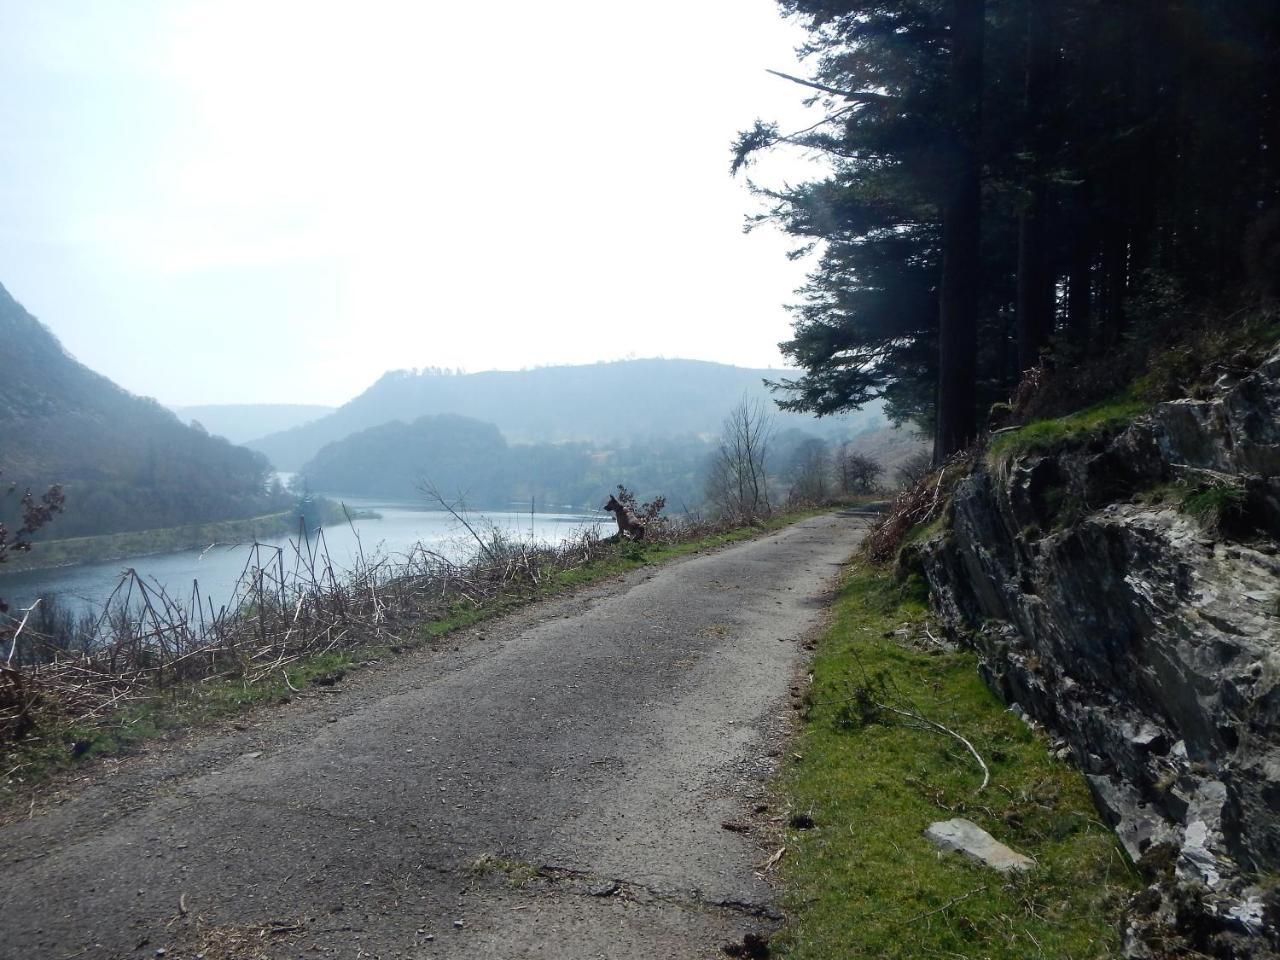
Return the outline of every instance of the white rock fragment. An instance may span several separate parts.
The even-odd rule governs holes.
[[[956,818],[951,820],[935,822],[925,830],[926,837],[942,849],[960,852],[1002,873],[1028,870],[1035,866],[1035,861],[1001,843],[976,824],[964,818]]]

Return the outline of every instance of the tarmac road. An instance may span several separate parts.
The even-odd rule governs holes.
[[[331,689],[318,689],[240,723],[116,765],[0,830],[0,957],[7,958],[463,958],[687,958],[717,956],[721,944],[777,925],[780,909],[761,865],[776,847],[780,810],[758,811],[792,723],[794,692],[805,657],[801,640],[823,621],[828,591],[865,527],[860,517],[829,515],[803,521],[769,536],[618,578],[359,672]]]

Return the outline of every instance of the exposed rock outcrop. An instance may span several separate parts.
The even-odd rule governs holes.
[[[1228,958],[1273,956],[1280,946],[1276,893],[1265,886],[1280,870],[1280,555],[1280,354],[1279,350],[1256,371],[1220,380],[1209,399],[1163,403],[1116,435],[1066,441],[1050,452],[988,457],[954,491],[947,529],[914,549],[932,585],[934,602],[954,633],[978,648],[990,686],[1067,742],[1128,851],[1153,882],[1135,902],[1126,934],[1131,957],[1173,956],[1186,949]],[[1147,492],[1175,481],[1230,492],[1218,528]]]

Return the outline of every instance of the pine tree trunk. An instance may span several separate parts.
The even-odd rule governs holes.
[[[1095,350],[1100,353],[1117,343],[1122,335],[1126,325],[1125,297],[1127,293],[1129,276],[1129,253],[1127,223],[1119,213],[1114,213],[1108,221],[1103,240],[1102,256],[1103,268],[1103,329],[1094,342]]]
[[[952,0],[951,131],[949,155],[950,164],[943,205],[943,242],[939,345],[939,378],[937,432],[934,454],[936,464],[972,443],[976,432],[976,361],[981,259],[980,254],[980,174],[977,154],[981,117],[983,66],[984,0]]]
[[[1092,286],[1093,258],[1094,250],[1086,213],[1079,218],[1072,241],[1068,271],[1068,290],[1066,310],[1066,326],[1070,342],[1077,347],[1083,347],[1089,342],[1093,295]]]
[[[1046,220],[1047,191],[1043,182],[1033,184],[1026,208],[1020,214],[1016,313],[1019,373],[1036,366],[1053,330],[1053,283],[1046,248],[1047,239]]]
[[[1036,365],[1053,329],[1054,282],[1048,252],[1049,195],[1044,173],[1049,145],[1044,123],[1054,56],[1051,41],[1048,0],[1027,0],[1026,19],[1025,104],[1025,148],[1029,158],[1027,194],[1019,219],[1019,238],[1017,280],[1017,320],[1018,364],[1020,372]]]

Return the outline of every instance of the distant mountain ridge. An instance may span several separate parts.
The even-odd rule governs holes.
[[[195,421],[209,433],[226,438],[237,445],[308,423],[333,412],[336,408],[331,406],[304,404],[247,404],[214,404],[170,407],[184,422]]]
[[[266,455],[279,470],[297,470],[327,445],[355,433],[396,420],[409,422],[426,415],[457,414],[494,424],[511,442],[616,441],[621,435],[634,440],[716,433],[730,410],[744,395],[772,401],[762,380],[793,375],[791,371],[740,368],[706,361],[675,359],[641,359],[596,364],[462,374],[405,371],[391,371],[354,399],[314,422],[250,441],[247,446]],[[796,427],[824,436],[855,434],[886,425],[878,407],[854,415],[820,421],[810,415],[776,412],[779,428]]]
[[[248,517],[289,506],[288,498],[268,492],[269,465],[263,456],[187,425],[155,401],[132,394],[70,357],[52,332],[32,316],[0,284],[0,490],[12,483],[39,492],[55,482],[65,486],[67,509],[45,532],[51,537],[62,538]],[[13,520],[14,498],[0,499],[0,519]]]

